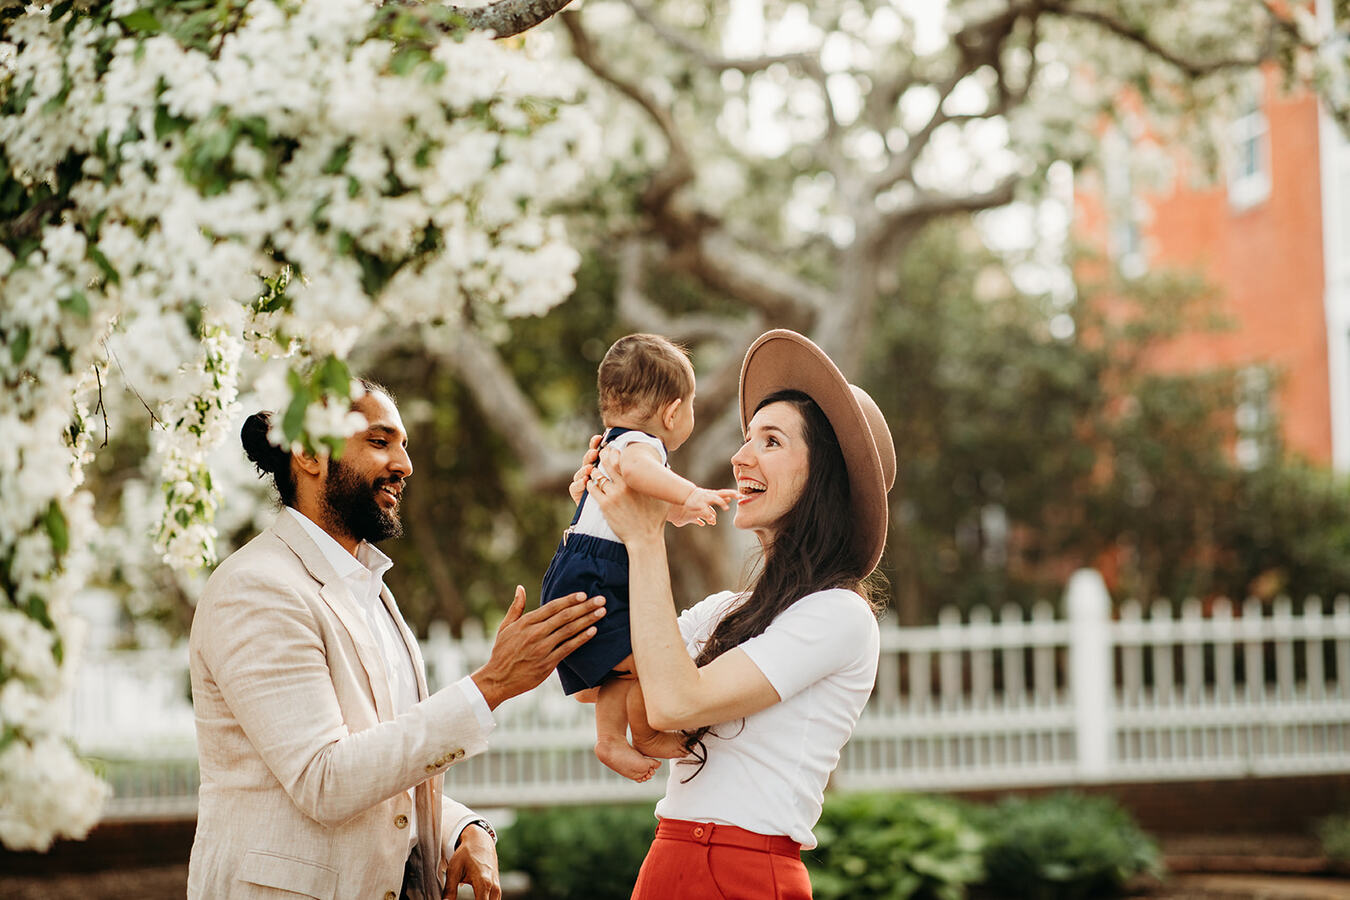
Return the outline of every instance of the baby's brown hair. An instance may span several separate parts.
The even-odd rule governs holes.
[[[689,398],[695,390],[687,350],[666,338],[655,334],[637,333],[622,337],[610,347],[599,366],[598,377],[599,410],[604,421],[629,412],[645,419],[671,400]]]

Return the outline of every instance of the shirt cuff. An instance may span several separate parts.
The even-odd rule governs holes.
[[[475,715],[485,737],[495,729],[496,723],[491,710],[481,692],[471,677],[465,676],[456,683]]]
[[[485,829],[496,843],[496,834],[483,816],[474,812],[469,812],[449,829],[445,833],[443,840],[444,845],[443,852],[447,858],[453,853],[458,844],[463,831],[471,825],[488,825]]]

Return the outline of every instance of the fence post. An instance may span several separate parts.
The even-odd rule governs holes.
[[[1110,598],[1102,576],[1094,569],[1080,569],[1070,577],[1066,594],[1066,605],[1070,629],[1070,690],[1073,704],[1078,770],[1082,780],[1104,780],[1109,774],[1112,754],[1113,724],[1113,655],[1109,632]]]

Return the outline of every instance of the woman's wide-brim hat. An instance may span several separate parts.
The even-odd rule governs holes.
[[[782,390],[797,390],[812,398],[831,423],[842,452],[850,483],[851,502],[860,523],[860,559],[864,561],[863,578],[875,569],[884,549],[888,525],[888,493],[895,481],[896,457],[891,432],[878,406],[864,390],[849,383],[825,352],[803,335],[783,328],[762,334],[747,350],[740,377],[740,416],[743,433],[759,404],[768,396]]]

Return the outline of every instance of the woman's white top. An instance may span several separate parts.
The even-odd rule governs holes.
[[[605,519],[598,503],[592,502],[587,498],[577,522],[570,530],[574,533],[590,535],[619,543],[623,543]],[[619,435],[605,446],[620,449],[636,443],[652,446],[657,452],[663,465],[668,465],[668,453],[663,441],[652,435],[638,430],[629,430]],[[597,463],[596,469],[598,475],[609,475],[601,464]]]
[[[702,771],[687,783],[680,783],[696,769],[694,765],[672,763],[665,796],[656,807],[658,817],[727,824],[764,834],[786,835],[807,849],[817,845],[811,830],[820,817],[825,786],[872,690],[878,668],[879,624],[867,602],[854,591],[834,589],[809,594],[780,614],[763,633],[740,645],[781,697],[781,701],[744,719],[716,725],[704,739],[708,760]],[[680,615],[678,624],[691,656],[695,657],[719,620],[736,605],[741,595],[727,592],[714,594]]]

